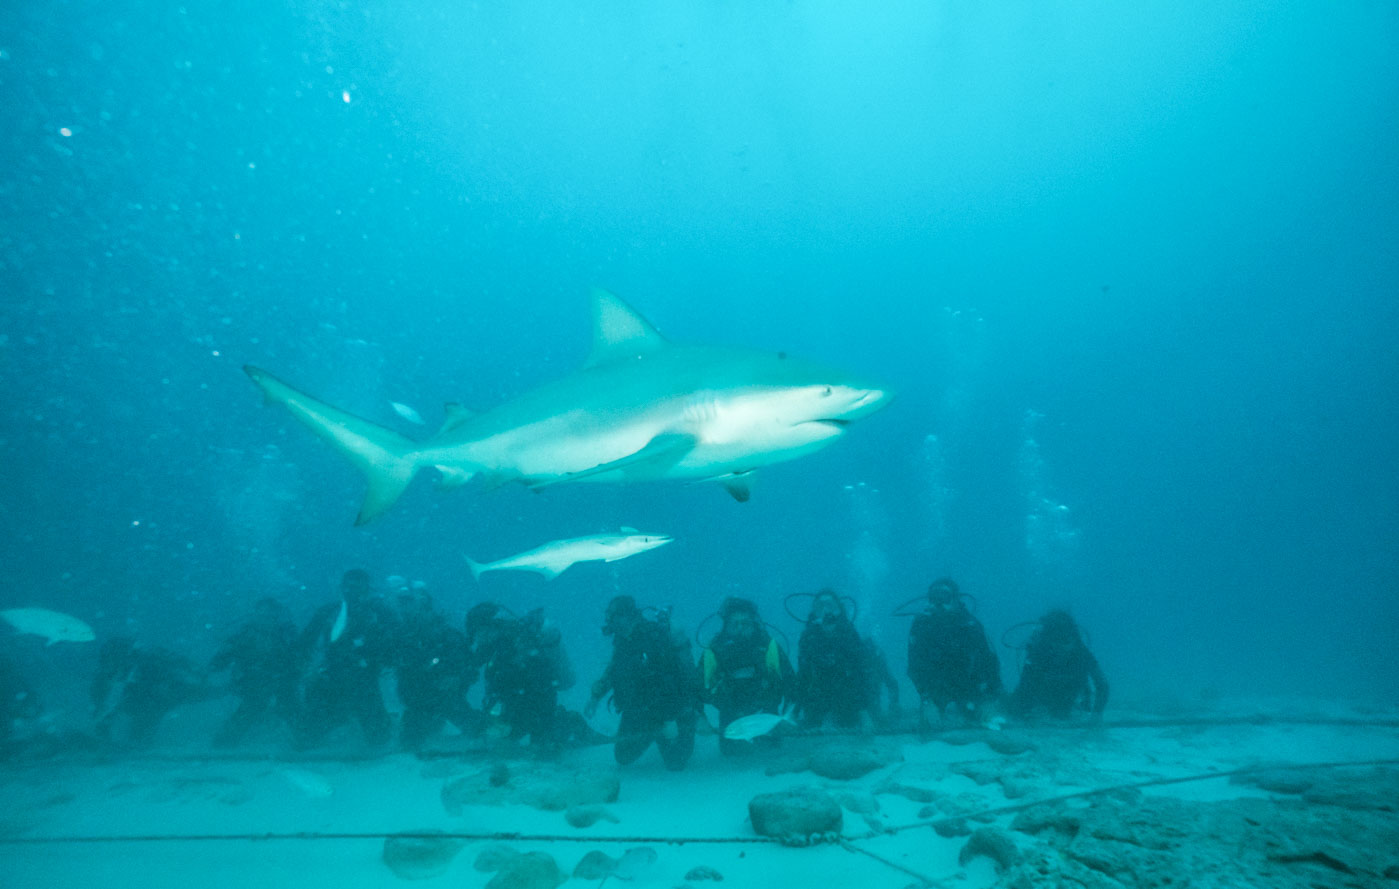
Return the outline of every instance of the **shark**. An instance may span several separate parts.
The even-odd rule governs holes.
[[[46,647],[62,641],[86,642],[95,640],[95,635],[91,627],[80,619],[67,614],[36,607],[26,607],[0,611],[0,618],[11,625],[16,633],[37,635],[46,639]]]
[[[853,422],[886,406],[892,395],[885,389],[833,369],[776,352],[748,348],[678,344],[663,337],[650,322],[615,294],[596,288],[591,292],[593,339],[590,355],[581,369],[479,414],[454,403],[445,406],[446,421],[434,435],[420,442],[317,399],[251,364],[243,368],[270,403],[278,404],[352,463],[366,477],[366,493],[355,524],[362,525],[385,513],[424,467],[437,470],[442,488],[454,488],[480,477],[491,487],[515,481],[536,489],[567,483],[624,483],[663,480],[714,481],[724,486],[737,501],[748,501],[754,470],[814,453],[842,437]]]
[[[640,533],[630,528],[623,528],[621,534],[601,534],[550,541],[528,551],[487,563],[479,563],[467,556],[466,560],[473,575],[478,581],[484,572],[503,570],[524,570],[536,572],[550,581],[576,563],[587,561],[615,562],[669,543],[674,539],[666,535]]]

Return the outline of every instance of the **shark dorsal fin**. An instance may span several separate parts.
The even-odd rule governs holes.
[[[592,350],[584,368],[590,368],[635,358],[664,349],[669,344],[648,321],[618,297],[600,288],[593,288],[591,295],[594,334]]]
[[[475,412],[458,403],[450,402],[443,405],[445,418],[442,426],[439,430],[438,434],[454,429],[475,416]]]

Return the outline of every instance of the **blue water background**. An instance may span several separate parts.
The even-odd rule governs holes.
[[[1399,688],[1399,258],[1399,7],[1380,2],[464,4],[252,2],[239,4],[11,3],[0,14],[0,376],[0,557],[3,606],[42,605],[203,658],[262,595],[281,595],[304,618],[349,566],[425,580],[453,615],[486,596],[521,609],[540,603],[563,625],[585,681],[601,668],[600,608],[616,591],[667,604],[692,629],[729,594],[749,595],[795,641],[781,597],[830,585],[852,594],[901,675],[907,622],[889,611],[945,573],[974,595],[992,637],[1054,605],[1074,610],[1121,697],[1192,702],[1218,694],[1302,693],[1391,699]],[[742,344],[814,358],[887,383],[899,398],[823,453],[762,471],[751,503],[735,504],[719,487],[666,484],[438,492],[423,478],[383,520],[356,530],[360,477],[281,409],[265,407],[239,367],[252,362],[340,406],[417,436],[389,402],[412,404],[435,426],[444,400],[485,409],[578,367],[588,350],[587,287],[619,292],[675,341]],[[624,525],[678,536],[674,545],[613,566],[581,565],[555,581],[500,573],[473,584],[462,563]],[[91,668],[91,652],[56,648],[43,656],[78,675]]]

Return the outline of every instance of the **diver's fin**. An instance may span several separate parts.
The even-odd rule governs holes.
[[[693,435],[682,433],[663,433],[655,437],[638,451],[619,459],[561,477],[532,484],[532,488],[541,488],[564,482],[581,480],[594,476],[616,471],[622,471],[642,465],[650,467],[670,466],[678,462],[695,447],[697,440]]]
[[[648,321],[618,297],[600,288],[593,288],[591,295],[594,335],[592,350],[584,366],[590,368],[636,358],[667,348],[669,344]]]
[[[415,443],[393,431],[322,402],[280,380],[259,368],[248,365],[244,370],[269,400],[287,407],[294,417],[332,445],[363,473],[367,482],[367,492],[355,524],[363,525],[388,509],[407,487],[416,472]]]

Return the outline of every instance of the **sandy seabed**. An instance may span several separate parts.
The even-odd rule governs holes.
[[[0,886],[171,889],[238,887],[481,887],[527,889],[540,884],[476,866],[503,842],[516,852],[546,852],[566,877],[590,851],[620,858],[628,849],[649,846],[643,866],[607,879],[571,877],[565,885],[707,886],[719,874],[725,887],[1085,886],[1089,889],[1147,886],[1361,887],[1399,885],[1399,713],[1335,705],[1253,702],[1188,713],[1115,712],[1103,726],[1007,727],[997,738],[965,730],[922,741],[910,735],[788,737],[779,749],[732,760],[719,757],[714,737],[702,735],[688,769],[668,773],[653,750],[632,767],[616,768],[610,746],[567,751],[556,765],[446,748],[427,760],[404,754],[362,757],[353,748],[294,759],[255,749],[231,756],[164,748],[126,759],[79,756],[0,766]],[[477,775],[528,777],[533,771],[557,773],[560,766],[589,774],[617,773],[621,790],[596,823],[577,828],[564,813],[517,802],[474,801],[444,806],[444,785]],[[764,841],[755,834],[747,805],[755,795],[816,787],[843,805],[842,841],[800,845]],[[432,830],[469,836],[439,875],[407,880],[384,863],[386,835]],[[864,761],[864,774],[841,781],[816,762],[820,753],[839,762]],[[983,854],[964,854],[972,831]],[[1082,792],[1085,796],[1029,805]]]

